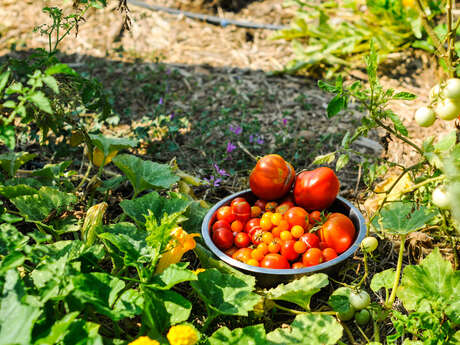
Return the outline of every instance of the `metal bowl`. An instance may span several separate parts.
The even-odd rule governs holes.
[[[258,198],[248,189],[243,191],[235,193],[223,199],[216,204],[209,210],[204,219],[202,225],[202,236],[206,245],[214,255],[231,266],[247,274],[255,276],[258,286],[263,287],[272,287],[281,283],[286,283],[302,276],[320,272],[327,273],[332,273],[338,269],[341,263],[353,255],[366,235],[366,227],[364,218],[358,209],[351,204],[348,200],[338,196],[334,202],[328,209],[331,212],[339,212],[348,216],[352,221],[356,229],[357,233],[355,240],[351,246],[344,252],[334,259],[314,266],[297,269],[271,269],[258,267],[245,264],[230,257],[220,250],[213,242],[211,238],[211,227],[214,222],[217,209],[225,205],[229,205],[234,198],[239,197],[243,197],[251,203],[254,203]]]

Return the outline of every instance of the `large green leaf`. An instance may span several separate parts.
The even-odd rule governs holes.
[[[174,286],[180,283],[188,281],[193,281],[198,279],[196,274],[187,268],[189,264],[185,262],[183,263],[179,263],[168,266],[162,273],[154,276],[152,284],[149,284],[149,287],[162,290],[169,290]]]
[[[49,114],[53,113],[49,99],[46,96],[42,91],[36,91],[31,95],[29,96],[29,100],[41,110]]]
[[[352,306],[350,302],[350,297],[352,290],[348,287],[340,287],[333,292],[329,298],[328,302],[334,311],[346,314],[347,313],[349,313],[352,308]]]
[[[135,140],[125,138],[107,137],[102,135],[98,135],[90,134],[91,142],[102,151],[106,157],[112,152],[117,151],[128,148],[132,148],[137,145],[137,141]]]
[[[0,194],[6,198],[9,199],[24,195],[28,195],[37,194],[38,190],[28,185],[22,184],[17,184],[19,185],[11,186],[0,186]]]
[[[19,167],[31,160],[35,158],[38,155],[25,152],[8,152],[10,153],[0,154],[0,166],[10,177],[14,177]]]
[[[0,224],[0,255],[6,255],[11,252],[16,250],[20,250],[28,244],[29,238],[28,236],[24,236],[21,232],[17,230],[17,228],[10,224],[2,223],[4,224]]]
[[[42,312],[39,307],[26,304],[24,304],[23,299],[25,296],[25,291],[18,273],[16,270],[10,270],[6,274],[0,308],[0,345],[9,345],[13,344],[30,345],[32,330],[36,321]]]
[[[169,197],[162,197],[156,192],[152,192],[132,200],[125,200],[119,203],[125,213],[138,223],[145,223],[145,216],[150,210],[158,221],[163,217],[164,213],[171,214],[179,212],[180,213],[184,212],[192,202],[176,193],[169,193]]]
[[[52,345],[60,343],[69,332],[70,327],[79,314],[78,310],[77,312],[73,312],[66,315],[61,319],[54,323],[49,330],[48,334],[38,339],[34,343],[34,345]]]
[[[204,218],[209,209],[202,207],[198,201],[193,201],[186,210],[183,215],[188,219],[185,221],[181,222],[182,227],[189,233],[201,233],[201,226]]]
[[[376,292],[382,288],[390,289],[393,285],[396,273],[394,268],[391,268],[375,274],[372,279],[371,281],[370,288],[375,292]]]
[[[49,187],[41,187],[37,194],[20,196],[10,200],[18,209],[22,215],[26,217],[27,220],[32,221],[38,221],[40,222],[44,220],[54,211],[57,215],[68,209],[69,206],[77,201],[77,198],[73,194],[62,192],[56,189]]]
[[[254,306],[261,300],[261,297],[253,292],[253,287],[249,285],[246,281],[232,275],[222,273],[216,269],[208,269],[198,275],[198,280],[191,282],[192,287],[211,310],[218,314],[227,315],[236,315],[247,316],[249,311],[253,310]]]
[[[266,333],[263,324],[257,324],[259,325],[250,326],[243,328],[237,328],[231,331],[226,327],[220,328],[210,336],[207,340],[206,345],[239,345],[243,344],[248,345],[267,345]]]
[[[342,336],[343,328],[334,317],[327,315],[303,314],[297,316],[290,326],[287,328],[279,328],[267,334],[268,342],[269,345],[320,345],[335,344]]]
[[[383,208],[374,220],[373,224],[376,228],[393,234],[404,235],[417,230],[421,228],[431,221],[435,215],[435,213],[422,206],[418,208],[415,203],[409,202],[392,202]]]
[[[306,310],[310,310],[310,302],[311,298],[315,293],[319,292],[321,288],[327,286],[329,282],[327,274],[319,273],[309,276],[304,276],[287,284],[281,284],[274,288],[267,291],[267,298],[278,300],[282,300],[293,303],[298,305]]]
[[[401,283],[397,293],[398,298],[402,301],[405,308],[409,310],[417,310],[425,306],[424,304],[429,303],[434,307],[444,310],[451,320],[457,324],[460,324],[460,271],[454,271],[450,263],[442,258],[438,248],[434,248],[436,249],[431,253],[422,261],[420,265],[414,265],[406,266],[403,272]]]
[[[84,320],[78,319],[71,324],[69,330],[62,343],[66,345],[104,345],[102,337],[99,333],[99,329],[100,325],[92,322],[87,322]]]
[[[61,177],[69,176],[69,173],[66,174],[66,170],[73,161],[69,160],[65,161],[55,164],[46,164],[43,168],[36,170],[31,175],[37,177],[41,182],[46,185],[51,185]]]
[[[156,188],[169,188],[180,179],[179,177],[173,173],[172,169],[169,165],[156,163],[151,161],[145,161],[135,156],[127,154],[117,155],[113,160],[114,164],[123,172],[131,183],[134,189],[136,195],[145,190]]]

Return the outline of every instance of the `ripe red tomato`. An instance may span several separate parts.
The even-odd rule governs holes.
[[[229,206],[222,206],[216,211],[216,215],[218,220],[224,220],[228,223],[230,224],[235,220],[235,216],[232,212],[232,208]]]
[[[249,236],[251,240],[254,245],[258,245],[263,242],[263,235],[265,231],[261,228],[259,227],[255,227],[250,231]]]
[[[218,220],[213,224],[212,229],[213,231],[219,228],[226,228],[231,229],[231,226],[227,221],[223,220]]]
[[[243,262],[247,262],[250,258],[251,260],[251,255],[252,249],[250,248],[241,248],[237,250],[232,256],[233,259]]]
[[[244,223],[249,220],[249,219],[251,215],[251,207],[249,203],[247,201],[243,200],[244,201],[237,201],[233,203],[231,207],[233,215],[234,215],[237,220],[239,220]]]
[[[280,254],[285,257],[288,261],[292,261],[296,259],[300,255],[295,251],[294,246],[296,241],[294,240],[286,240],[288,241],[284,241],[281,246]]]
[[[309,171],[303,171],[296,177],[294,189],[294,196],[296,204],[303,207],[308,211],[317,210],[323,210],[332,204],[338,193],[340,184],[338,179],[333,170],[327,167],[322,167]]]
[[[342,253],[350,247],[354,239],[356,230],[353,223],[350,218],[340,213],[331,213],[328,218],[319,231],[319,234],[322,241],[327,243],[329,247],[334,249],[338,254]]]
[[[315,225],[316,223],[320,223],[321,221],[321,212],[316,210],[312,212],[311,212],[309,216],[309,220],[311,224]]]
[[[329,261],[337,257],[338,256],[336,252],[333,248],[326,248],[322,250],[322,254],[324,259],[324,261]]]
[[[233,199],[230,205],[232,208],[234,204],[240,202],[246,202],[246,199],[242,197],[238,197],[234,199]]]
[[[308,249],[313,248],[319,248],[320,242],[320,240],[318,236],[312,233],[306,233],[302,235],[299,240],[303,241],[307,246]]]
[[[253,227],[260,227],[260,218],[252,218],[245,224],[245,228],[244,231],[248,233],[252,230]]]
[[[250,238],[248,234],[244,232],[240,232],[236,234],[234,238],[234,243],[236,247],[241,248],[246,247],[248,246],[250,242]]]
[[[227,228],[218,228],[213,232],[212,237],[213,242],[214,242],[219,249],[224,250],[231,248],[233,244],[233,235],[232,231]]]
[[[302,261],[303,265],[307,267],[317,265],[323,262],[323,258],[321,250],[318,248],[311,248],[305,252],[302,257]]]
[[[270,253],[266,255],[265,255],[263,259],[260,262],[260,267],[266,268],[277,269],[286,269],[290,268],[290,266],[288,260],[283,256],[279,254],[274,253]]]
[[[301,227],[305,229],[308,224],[308,214],[303,208],[299,207],[291,207],[284,215],[284,219],[288,222],[291,227],[296,225],[300,225]]]
[[[294,269],[298,269],[303,268],[305,267],[302,262],[296,262],[292,264],[292,268]]]
[[[254,203],[254,206],[256,206],[260,208],[261,210],[265,210],[265,207],[267,203],[267,201],[259,199]]]
[[[291,201],[286,201],[280,204],[280,205],[276,207],[275,212],[278,213],[283,214],[291,208],[294,207],[294,203]]]
[[[295,171],[291,164],[287,162],[280,156],[276,154],[271,154],[263,157],[259,160],[250,175],[249,179],[250,187],[253,193],[261,199],[270,200],[274,200],[282,197],[290,190],[295,177]]]
[[[238,249],[239,248],[233,247],[230,248],[226,250],[225,249],[225,254],[226,254],[231,257]]]

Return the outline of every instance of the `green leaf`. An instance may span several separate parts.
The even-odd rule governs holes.
[[[237,328],[231,331],[226,327],[221,327],[210,336],[207,340],[207,345],[238,345],[242,344],[251,345],[267,345],[266,333],[263,324],[257,324],[259,325],[250,326],[243,328]]]
[[[375,42],[373,38],[370,42],[370,51],[369,55],[365,58],[367,72],[369,80],[369,85],[370,83],[372,89],[378,86],[377,74],[378,60],[378,54],[375,48]]]
[[[389,289],[393,287],[393,285],[395,277],[395,268],[391,268],[375,274],[372,279],[371,281],[370,288],[375,292],[376,292],[382,288],[384,288]]]
[[[36,321],[42,313],[39,307],[30,305],[23,303],[23,299],[26,295],[22,284],[22,280],[16,270],[11,270],[6,273],[0,308],[0,345],[10,345],[12,344],[29,345],[31,341],[32,330]]]
[[[49,114],[53,113],[49,99],[46,96],[42,91],[36,91],[31,95],[29,97],[30,101],[41,110]]]
[[[169,193],[169,198],[162,197],[156,192],[151,192],[151,193],[144,195],[133,200],[123,200],[120,205],[124,212],[135,221],[142,224],[145,223],[145,215],[147,215],[149,211],[153,212],[154,217],[158,220],[162,218],[164,214],[183,213],[192,202],[176,193]]]
[[[55,92],[53,93],[59,94],[59,88],[58,83],[56,79],[50,75],[43,77],[42,79],[45,84]]]
[[[237,277],[219,272],[217,269],[209,269],[199,274],[197,280],[190,283],[193,289],[214,313],[225,315],[234,315],[247,316],[248,314],[261,299],[262,297],[252,292],[253,288],[245,281]]]
[[[73,75],[77,75],[77,73],[71,68],[67,65],[63,63],[59,63],[52,66],[51,66],[45,70],[45,74],[47,75],[62,74]]]
[[[334,317],[327,315],[303,314],[297,316],[290,326],[287,328],[279,328],[267,334],[268,344],[271,345],[324,345],[335,344],[342,336],[343,328]]]
[[[10,153],[0,154],[0,166],[10,177],[14,177],[14,176],[19,168],[21,166],[29,161],[33,160],[37,156],[36,154],[32,154],[25,152],[8,152]]]
[[[69,160],[65,161],[55,164],[46,164],[43,168],[35,170],[32,174],[32,176],[37,177],[43,184],[47,185],[51,185],[55,182],[58,182],[60,177],[64,177],[66,169],[67,169],[73,161]]]
[[[58,215],[69,208],[70,205],[76,203],[77,199],[74,194],[65,193],[50,187],[41,187],[37,194],[20,196],[10,200],[18,209],[21,215],[25,216],[28,221],[38,221],[40,222],[44,220],[53,212],[54,212]]]
[[[346,109],[347,105],[347,99],[345,96],[339,95],[335,95],[329,103],[327,107],[327,114],[328,118],[331,118],[338,114],[341,110]]]
[[[0,94],[3,91],[8,81],[10,75],[10,71],[8,70],[7,70],[1,74],[0,77]]]
[[[34,342],[34,345],[52,345],[60,343],[69,332],[69,329],[71,325],[78,316],[80,312],[76,311],[78,312],[73,312],[66,315],[61,319],[57,321],[53,324],[49,330],[49,333],[45,336],[38,339]]]
[[[14,251],[23,249],[27,244],[29,240],[29,236],[25,236],[19,231],[18,231],[16,227],[10,224],[2,223],[4,224],[0,224],[0,255],[5,256]]]
[[[2,276],[8,271],[11,269],[14,269],[23,264],[26,258],[25,255],[20,252],[16,251],[12,252],[11,252],[0,261],[0,276]]]
[[[316,165],[325,164],[331,164],[335,159],[335,152],[333,152],[326,154],[317,156],[312,163],[312,164]]]
[[[30,195],[37,194],[38,190],[25,184],[17,184],[19,185],[11,186],[0,186],[0,194],[3,196],[8,199],[12,199],[19,196],[24,195]]]
[[[310,310],[310,302],[311,298],[315,293],[319,292],[321,288],[327,286],[329,283],[327,275],[322,273],[318,273],[310,276],[304,276],[287,284],[281,284],[274,288],[267,291],[267,298],[275,300],[282,300],[293,303],[298,305],[306,310]]]
[[[332,93],[335,93],[339,91],[339,90],[340,89],[333,85],[328,83],[321,80],[318,80],[318,86],[321,90]]]
[[[350,302],[350,295],[352,291],[350,288],[346,287],[341,287],[337,289],[331,294],[331,295],[328,301],[329,304],[334,311],[346,314],[347,313],[351,311],[349,310],[353,308]]]
[[[145,190],[155,188],[169,188],[180,179],[178,176],[174,174],[170,166],[149,161],[145,161],[135,156],[126,154],[116,156],[113,160],[114,164],[123,172],[131,183],[134,189],[136,195]]]
[[[399,92],[394,95],[393,95],[392,99],[395,100],[413,100],[417,98],[418,97],[414,94],[407,92]]]
[[[441,137],[435,145],[434,143],[434,148],[439,152],[446,152],[451,150],[455,147],[457,137],[456,136],[456,132],[455,130],[448,133],[448,134]]]
[[[95,323],[90,322],[86,322],[85,320],[78,319],[71,324],[68,334],[64,338],[62,344],[69,345],[104,345],[103,340],[101,335],[99,335],[99,329],[100,325]]]
[[[390,118],[394,125],[395,130],[405,136],[408,136],[408,131],[401,120],[397,114],[390,110],[389,110],[384,113]]]
[[[17,103],[11,100],[7,100],[9,101],[4,102],[2,106],[6,108],[12,108],[12,109],[16,107],[17,104],[15,104]]]
[[[187,268],[188,264],[187,262],[169,265],[161,274],[154,276],[152,284],[149,284],[149,287],[161,290],[169,290],[174,286],[180,283],[188,281],[193,281],[198,279],[196,274]]]
[[[348,163],[350,158],[349,155],[345,154],[341,154],[337,160],[336,165],[336,171],[338,171],[345,167]]]
[[[123,149],[136,147],[138,142],[135,140],[125,138],[107,137],[102,135],[98,135],[90,134],[91,142],[102,151],[106,157],[111,153],[115,151],[119,151]]]
[[[2,124],[1,126],[0,124],[0,141],[4,143],[11,151],[15,148],[15,128],[14,126]]]
[[[411,202],[393,202],[386,205],[380,212],[376,218],[377,222],[372,223],[380,228],[380,229],[396,235],[406,235],[423,227],[433,219],[435,213],[422,206],[418,208],[416,204]]]
[[[400,286],[397,292],[397,296],[402,301],[405,308],[410,311],[419,309],[425,303],[430,303],[433,308],[444,311],[449,318],[456,324],[460,324],[460,271],[454,271],[449,261],[443,259],[437,247],[418,265],[405,266]]]

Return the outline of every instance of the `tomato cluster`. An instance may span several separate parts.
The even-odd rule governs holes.
[[[216,212],[215,219],[211,228],[211,237],[216,246],[234,259],[255,266],[276,269],[302,268],[316,265],[333,259],[350,247],[355,237],[355,228],[351,220],[342,213],[329,213],[324,210],[307,210],[303,207],[294,204],[295,196],[290,194],[279,201],[266,201],[259,198],[252,206],[245,198],[237,197],[228,205],[220,207]]]

